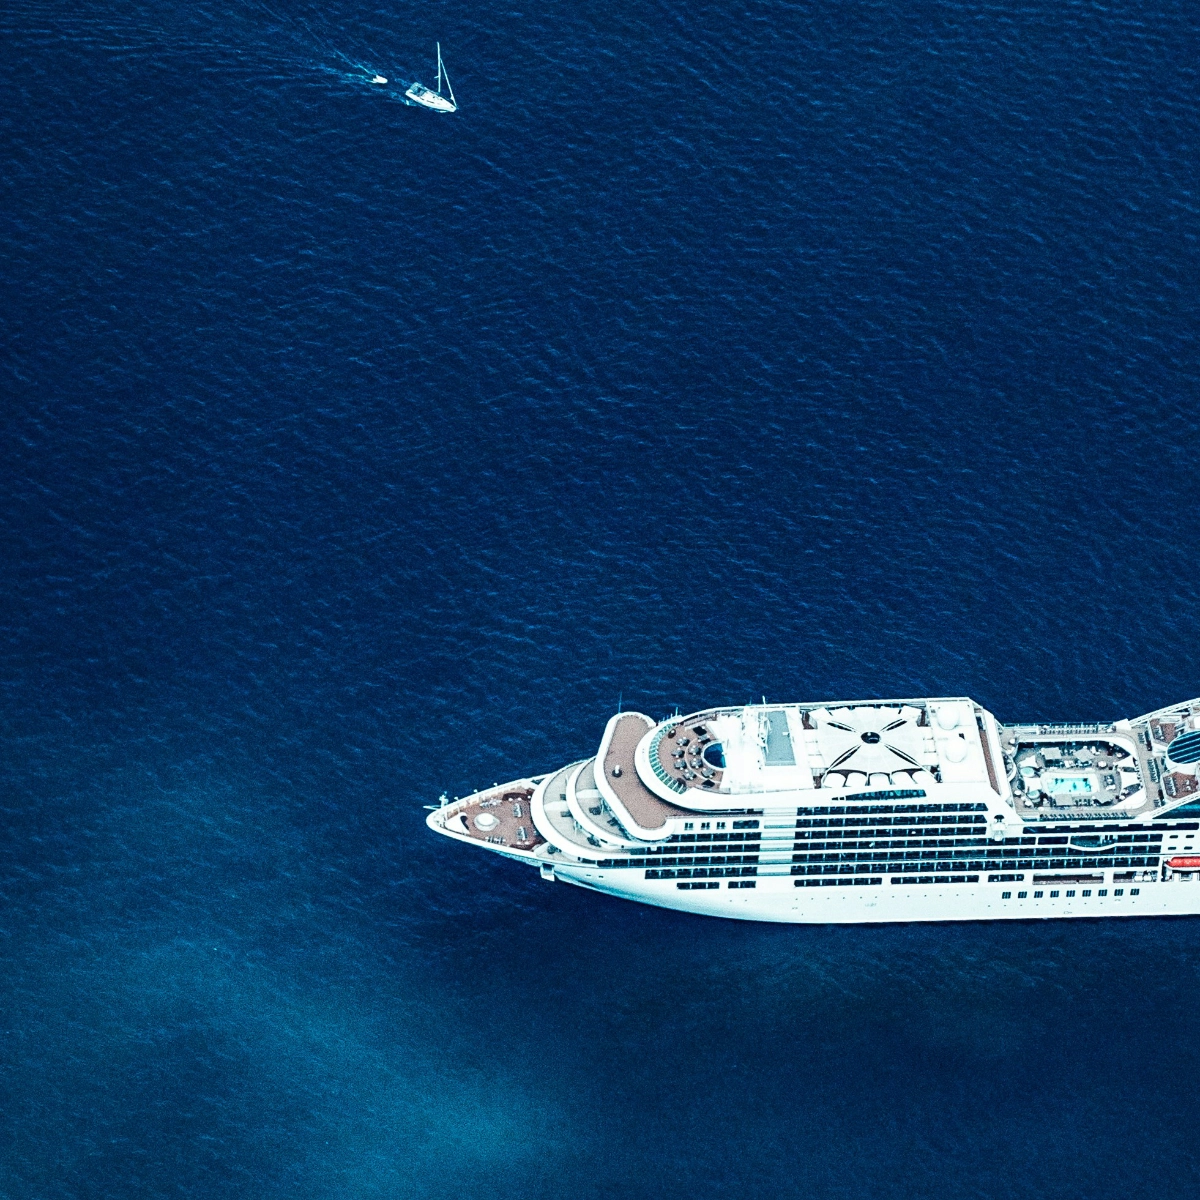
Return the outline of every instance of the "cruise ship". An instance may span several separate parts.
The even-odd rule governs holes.
[[[695,914],[775,922],[846,923],[1200,914],[1200,699],[1113,723],[1004,725],[969,697],[716,708],[659,722],[638,712],[622,711],[610,718],[594,757],[436,806],[427,818],[439,834],[537,868],[542,878]]]

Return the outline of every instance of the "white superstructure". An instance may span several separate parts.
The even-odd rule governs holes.
[[[1105,724],[1003,726],[970,698],[723,707],[657,723],[641,713],[621,712],[609,721],[595,757],[448,803],[429,813],[433,830],[536,866],[546,878],[650,903],[710,915],[785,922],[868,922],[1200,913],[1200,698],[1137,718]]]

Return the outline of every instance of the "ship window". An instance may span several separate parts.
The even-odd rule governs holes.
[[[722,830],[726,828],[726,822],[717,822],[716,827],[718,830]]]
[[[1070,889],[1066,891],[1066,898],[1073,898],[1076,894],[1075,889]]]
[[[1025,891],[1019,891],[1018,894],[1018,899],[1022,899],[1027,898],[1029,892]]]
[[[1101,897],[1107,896],[1109,890],[1105,889],[1100,889],[1097,893],[1098,896]]]
[[[1124,893],[1124,889],[1115,889],[1113,893],[1115,897],[1118,896],[1122,896]]]
[[[1003,891],[1002,894],[1002,899],[1010,899],[1012,894],[1011,891]]]
[[[711,826],[711,822],[701,822],[701,830],[709,830]]]
[[[1086,898],[1091,896],[1091,889],[1084,889],[1082,892],[1082,896]]]
[[[691,830],[694,828],[694,824],[691,822],[687,822],[683,825],[685,830]]]
[[[1133,896],[1137,895],[1141,892],[1139,888],[1132,888],[1130,891],[1130,895]]]
[[[1059,890],[1052,890],[1050,894],[1050,898],[1059,898]]]
[[[1034,892],[1034,898],[1036,899],[1043,898],[1044,892],[1039,890]]]

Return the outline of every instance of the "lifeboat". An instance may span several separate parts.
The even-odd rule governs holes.
[[[1182,857],[1173,857],[1168,860],[1166,864],[1169,868],[1180,870],[1200,870],[1200,856],[1186,856]]]

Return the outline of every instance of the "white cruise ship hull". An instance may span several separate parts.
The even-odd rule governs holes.
[[[613,896],[702,915],[766,922],[836,924],[1078,918],[1129,916],[1200,915],[1200,883],[1169,882],[1116,886],[1099,884],[1051,887],[1047,885],[987,884],[908,885],[884,892],[881,885],[797,890],[789,877],[757,877],[755,890],[720,889],[680,892],[664,881],[650,883],[614,878],[612,872],[555,871],[555,879]],[[1077,895],[1064,898],[1069,889]],[[1051,890],[1061,893],[1049,899]]]
[[[433,831],[538,868],[542,879],[701,915],[774,922],[837,923],[1082,918],[1200,914],[1200,700],[1112,724],[1003,726],[967,698],[719,709],[657,723],[642,714],[622,713],[610,719],[596,757],[443,804],[427,818]]]

